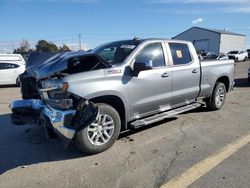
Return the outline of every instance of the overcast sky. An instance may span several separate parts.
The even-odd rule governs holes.
[[[234,32],[247,35],[247,39],[246,43],[250,45],[250,0],[152,0],[0,0],[0,52],[11,52],[14,48],[18,47],[18,43],[23,39],[27,39],[33,47],[38,39],[45,39],[51,41],[59,45],[66,44],[75,49],[79,46],[78,44],[79,32],[81,35],[82,46],[86,48],[92,48],[101,43],[114,40],[133,38],[135,35],[141,38],[150,37],[159,37],[170,38],[193,26],[197,26],[215,29],[225,29]]]

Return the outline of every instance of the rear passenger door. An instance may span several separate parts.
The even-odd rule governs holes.
[[[199,94],[200,74],[200,68],[199,61],[194,59],[194,58],[190,52],[190,47],[185,43],[173,42],[169,42],[168,45],[172,58],[172,96],[171,105],[172,107],[176,107],[184,105],[194,101],[198,95]]]

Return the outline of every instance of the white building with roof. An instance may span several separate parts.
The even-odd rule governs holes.
[[[174,37],[173,38],[173,39],[186,40],[193,42],[194,45],[197,51],[204,52],[214,52],[218,54],[219,53],[226,53],[232,50],[240,50],[245,48],[246,35],[231,32],[224,30],[209,29],[198,27],[195,26],[181,33]]]

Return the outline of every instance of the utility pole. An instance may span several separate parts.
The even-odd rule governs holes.
[[[14,41],[12,43],[12,54],[14,52],[15,48]]]
[[[81,51],[81,34],[79,34],[79,51]]]

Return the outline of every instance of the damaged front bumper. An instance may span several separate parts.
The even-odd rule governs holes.
[[[13,124],[41,124],[45,127],[49,126],[49,127],[53,128],[54,132],[60,137],[62,138],[63,142],[69,144],[73,138],[76,132],[80,130],[91,123],[97,118],[98,114],[98,109],[93,107],[91,108],[84,103],[81,107],[89,110],[87,112],[85,109],[85,114],[80,114],[82,116],[87,116],[84,118],[79,118],[79,112],[82,110],[69,109],[65,110],[57,109],[51,107],[45,104],[42,100],[36,99],[26,99],[22,100],[16,100],[12,102],[9,106],[13,113],[11,119]],[[91,104],[88,101],[87,104]]]

